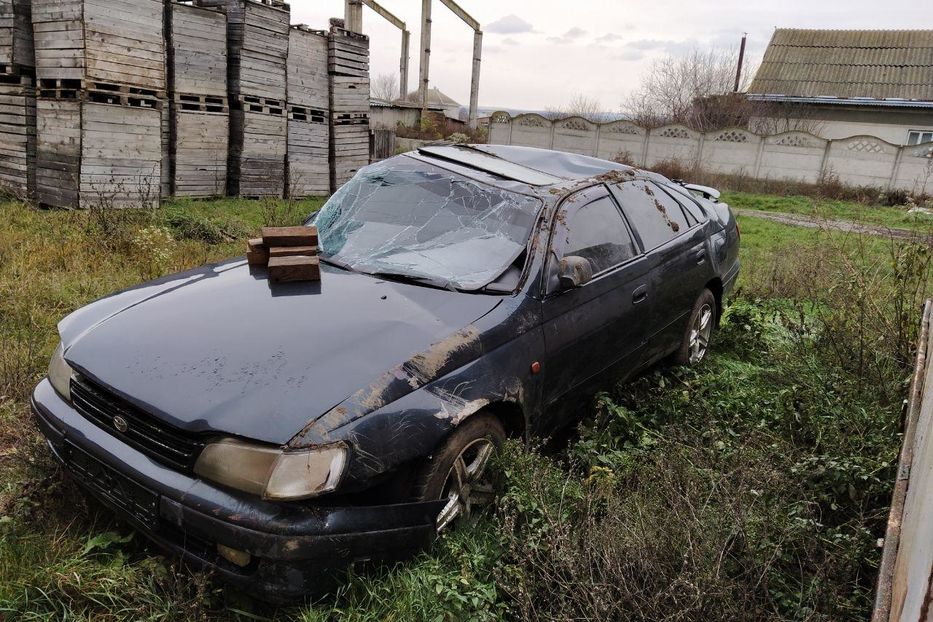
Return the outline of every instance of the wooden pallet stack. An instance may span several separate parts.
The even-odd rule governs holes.
[[[310,30],[307,26],[294,26],[290,31],[287,74],[288,102],[287,189],[289,198],[299,198],[328,194],[330,188],[329,153],[328,41],[326,32]]]
[[[36,124],[36,105],[34,84],[35,72],[35,60],[31,18],[31,0],[0,0],[0,187],[6,192],[25,199],[33,197],[35,190]]]
[[[37,89],[37,198],[40,204],[58,207],[147,207],[157,205],[161,194],[162,118],[166,87],[163,0],[32,0],[32,19],[35,42]]]
[[[226,196],[229,131],[229,111],[227,95],[227,19],[224,13],[176,1],[168,5],[166,20],[168,47],[168,79],[170,87],[168,149],[169,189],[170,196],[200,198]]]
[[[279,0],[228,0],[226,7],[228,26],[228,85],[230,100],[230,132],[228,178],[228,195],[249,197],[284,197],[287,139],[286,84],[286,67],[289,41],[290,15],[289,5]]]
[[[330,76],[330,159],[331,191],[333,192],[352,177],[361,168],[369,163],[369,38],[332,25],[328,39],[328,69]]]

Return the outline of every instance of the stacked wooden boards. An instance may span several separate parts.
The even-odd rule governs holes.
[[[0,0],[0,188],[18,197],[31,199],[35,191],[36,123],[36,108],[34,82],[35,61],[31,19],[31,0]]]
[[[37,198],[40,204],[61,207],[132,207],[157,205],[161,194],[162,115],[166,86],[163,4],[161,0],[32,0],[32,21],[35,38],[36,74],[38,85],[37,120]]]
[[[251,266],[263,266],[267,268],[270,282],[320,281],[320,268],[318,255],[318,233],[316,227],[296,226],[298,227],[265,227],[262,231],[262,238],[248,240],[247,260]]]
[[[328,38],[328,69],[330,76],[330,138],[331,192],[335,191],[361,168],[369,163],[369,38],[332,25]]]
[[[288,5],[277,0],[229,0],[226,7],[228,42],[228,74],[230,102],[230,127],[228,181],[228,193],[233,196],[256,197],[280,197],[284,196],[287,139],[286,88],[286,68],[289,42],[290,10]]]
[[[177,2],[167,5],[166,24],[168,45],[168,79],[171,95],[168,118],[169,127],[168,166],[170,179],[167,196],[202,198],[226,195],[229,133],[229,113],[227,87],[227,19],[225,13]]]
[[[310,196],[328,194],[330,186],[329,159],[329,146],[328,41],[326,32],[311,30],[304,26],[294,26],[290,33],[287,71],[288,111],[287,178],[286,189],[290,198],[302,198]]]

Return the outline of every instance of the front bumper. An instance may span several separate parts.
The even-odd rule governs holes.
[[[54,455],[86,490],[116,511],[157,544],[196,565],[211,570],[231,584],[272,601],[286,601],[332,589],[341,572],[357,562],[385,562],[403,559],[431,544],[435,533],[435,520],[443,502],[433,502],[375,506],[323,507],[306,503],[277,504],[223,489],[203,480],[169,469],[129,446],[80,415],[45,380],[33,391],[32,412]],[[217,544],[250,553],[252,560],[246,567],[238,567],[217,554]]]

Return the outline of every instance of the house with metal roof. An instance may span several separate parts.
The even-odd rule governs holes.
[[[773,103],[768,114],[783,114],[816,121],[817,132],[825,138],[835,139],[864,134],[876,136],[894,144],[913,145],[933,140],[933,30],[834,30],[776,29],[748,92],[749,100]]]

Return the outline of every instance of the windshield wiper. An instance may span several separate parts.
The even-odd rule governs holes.
[[[319,260],[330,265],[334,266],[347,271],[352,272],[354,271],[352,267],[347,263],[341,260],[336,259],[332,257],[328,257],[323,255],[319,255]]]
[[[451,281],[437,277],[421,276],[402,273],[386,272],[381,272],[368,273],[375,277],[382,279],[428,286],[453,291],[459,291]]]

